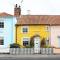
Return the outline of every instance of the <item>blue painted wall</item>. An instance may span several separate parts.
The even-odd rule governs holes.
[[[0,47],[5,48],[7,48],[11,46],[9,45],[15,42],[14,38],[15,40],[15,28],[16,18],[12,16],[7,16],[9,17],[2,17],[4,18],[0,17],[0,21],[4,21],[4,28],[0,28],[0,36],[4,37],[4,45],[0,45]],[[2,19],[1,20],[1,18],[2,18]]]

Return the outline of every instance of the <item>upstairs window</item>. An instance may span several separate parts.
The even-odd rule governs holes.
[[[23,33],[27,33],[28,31],[28,27],[27,26],[23,26],[22,31]]]
[[[50,31],[50,27],[49,26],[45,26],[45,31]]]
[[[28,29],[27,28],[23,28],[23,33],[26,32],[28,32]]]
[[[4,22],[0,22],[0,28],[4,28]]]

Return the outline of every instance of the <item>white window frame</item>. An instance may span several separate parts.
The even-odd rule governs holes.
[[[27,26],[21,26],[21,32],[24,33],[28,33],[29,32],[29,27]],[[28,30],[27,32],[23,32],[23,28],[27,28]]]
[[[23,43],[24,39],[25,38],[29,39],[25,41],[28,41],[28,45],[27,46],[31,45],[30,44],[30,38],[28,37],[23,37],[22,40]],[[23,44],[23,46],[24,46],[24,45]]]
[[[45,26],[45,31],[50,31],[50,30],[49,26]]]

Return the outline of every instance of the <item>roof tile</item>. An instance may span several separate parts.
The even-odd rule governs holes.
[[[20,19],[18,20],[17,24],[53,24],[51,25],[56,24],[60,24],[60,15],[22,15]]]
[[[1,13],[0,14],[1,17],[8,16],[13,16],[13,15],[3,12]]]

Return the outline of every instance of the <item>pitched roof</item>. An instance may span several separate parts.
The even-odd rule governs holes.
[[[13,15],[3,12],[1,13],[0,14],[1,17],[9,16],[13,16]]]
[[[57,25],[55,24],[60,25],[60,15],[22,15],[21,18],[18,19],[17,25],[30,24],[46,24],[55,25]]]

